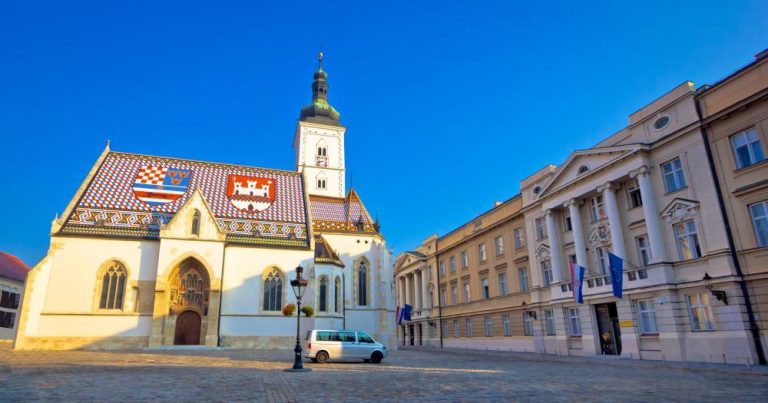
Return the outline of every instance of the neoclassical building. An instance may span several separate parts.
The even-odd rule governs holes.
[[[738,363],[762,363],[766,347],[768,219],[766,152],[766,104],[768,53],[763,52],[751,63],[717,84],[697,89],[687,81],[630,115],[628,126],[588,149],[574,151],[560,166],[548,165],[521,181],[519,194],[436,240],[437,277],[442,341],[445,347],[513,350],[566,355],[618,355],[627,358]],[[622,299],[612,294],[609,253],[619,256],[624,261]],[[571,282],[571,263],[586,267],[582,304],[575,301]],[[405,323],[397,337],[408,336],[409,323]]]
[[[52,223],[50,248],[45,258],[29,272],[15,349],[128,348],[192,345],[256,348],[293,346],[296,319],[283,317],[282,307],[296,301],[289,283],[300,265],[311,282],[302,302],[315,308],[315,316],[302,322],[304,328],[360,329],[387,344],[394,329],[391,257],[379,229],[356,192],[345,187],[345,127],[341,125],[339,113],[327,102],[328,84],[321,57],[312,85],[312,103],[301,110],[295,133],[296,171],[290,171],[112,151],[107,145],[62,215]]]

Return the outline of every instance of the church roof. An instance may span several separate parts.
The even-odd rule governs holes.
[[[379,229],[378,223],[373,221],[356,191],[352,188],[344,198],[310,195],[309,200],[314,230],[322,232],[349,232],[378,233]]]
[[[28,266],[17,257],[13,255],[4,252],[0,252],[0,277],[6,278],[20,282],[24,282],[27,274],[29,270]]]
[[[332,264],[343,268],[344,264],[339,258],[337,254],[332,247],[328,241],[321,235],[315,235],[315,263],[323,263]]]
[[[118,152],[110,152],[106,154],[74,206],[67,214],[59,233],[129,236],[127,237],[158,238],[160,226],[168,222],[198,188],[209,205],[219,229],[226,234],[229,241],[249,243],[309,247],[304,187],[301,174],[297,172]]]

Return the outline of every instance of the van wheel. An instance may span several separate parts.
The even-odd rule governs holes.
[[[377,364],[381,362],[383,357],[382,353],[378,351],[376,351],[371,355],[371,359],[370,361]]]
[[[316,356],[316,361],[321,364],[322,364],[326,363],[329,357],[327,352],[323,351],[319,352],[318,352]]]

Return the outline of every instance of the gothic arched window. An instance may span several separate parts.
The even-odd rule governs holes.
[[[272,268],[268,275],[264,278],[264,296],[263,311],[280,311],[282,307],[282,276],[278,268]]]
[[[334,287],[334,312],[338,313],[339,311],[340,313],[341,301],[341,296],[342,288],[341,279],[338,277],[336,277]]]
[[[200,212],[197,210],[195,210],[193,215],[191,227],[191,231],[192,235],[199,236],[200,224]]]
[[[101,285],[101,291],[99,305],[99,309],[114,309],[119,310],[123,309],[127,272],[123,265],[117,262],[113,262],[102,272]]]
[[[327,306],[328,292],[328,281],[326,277],[321,277],[320,281],[319,290],[319,311],[323,312],[327,312],[328,308]]]
[[[368,269],[364,261],[360,263],[358,269],[358,285],[357,283],[358,291],[358,305],[363,306],[368,305]]]

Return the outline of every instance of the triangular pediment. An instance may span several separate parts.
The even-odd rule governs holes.
[[[550,181],[542,190],[540,197],[564,186],[576,180],[591,176],[598,172],[603,168],[640,150],[643,149],[643,145],[628,145],[624,146],[618,146],[595,148],[580,150],[573,152],[564,163],[560,165]]]
[[[673,222],[691,219],[697,214],[699,202],[693,200],[681,198],[675,198],[665,207],[661,214],[662,218],[669,222]]]
[[[535,254],[539,260],[546,260],[550,258],[550,248],[549,246],[545,244],[540,244],[535,251]]]
[[[426,261],[426,256],[420,252],[412,251],[407,251],[400,255],[397,259],[394,266],[394,270],[397,271],[401,267],[416,261]]]
[[[161,228],[160,233],[160,238],[190,239],[188,240],[208,240],[225,241],[225,235],[219,227],[209,205],[202,194],[197,188],[190,197],[177,212],[170,221]],[[193,229],[196,213],[198,215],[196,232]]]

